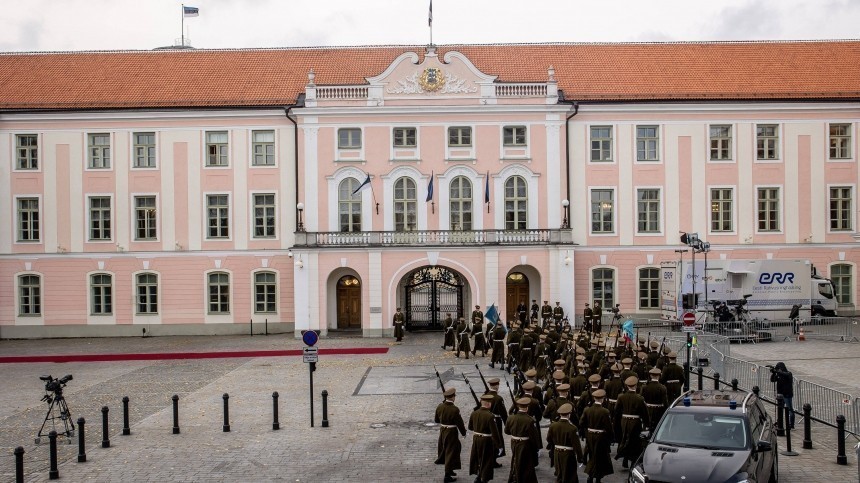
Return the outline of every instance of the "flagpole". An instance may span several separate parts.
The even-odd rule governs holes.
[[[184,17],[185,19],[184,10],[184,4],[181,4],[181,46],[184,47]]]

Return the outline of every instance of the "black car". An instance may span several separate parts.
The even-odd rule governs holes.
[[[778,482],[777,442],[774,425],[763,404],[754,394],[743,391],[706,391],[687,392],[673,402],[656,427],[643,454],[631,468],[628,482],[647,483],[727,483]]]

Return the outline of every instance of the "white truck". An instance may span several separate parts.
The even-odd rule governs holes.
[[[787,319],[794,304],[802,306],[802,313],[809,314],[814,305],[818,315],[835,316],[837,304],[832,281],[816,274],[815,269],[809,260],[793,259],[746,260],[708,260],[706,268],[705,260],[697,257],[695,264],[690,260],[679,262],[662,262],[661,267],[661,304],[662,318],[670,320],[680,320],[684,312],[696,309],[712,309],[714,301],[725,302],[731,308],[745,299],[750,319],[770,320]],[[695,276],[695,298],[693,285]]]

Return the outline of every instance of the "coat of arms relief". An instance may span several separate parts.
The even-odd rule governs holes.
[[[476,86],[470,86],[468,82],[464,79],[460,79],[450,73],[445,73],[441,69],[434,67],[430,67],[419,72],[415,72],[404,79],[396,81],[397,86],[386,89],[389,94],[421,94],[430,93],[449,94],[474,93],[478,90]]]

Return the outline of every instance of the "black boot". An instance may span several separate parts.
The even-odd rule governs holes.
[[[489,365],[489,367],[494,369],[494,364],[492,361]]]
[[[625,468],[625,469],[629,467],[629,463],[627,458],[624,458],[622,463],[622,467]]]

